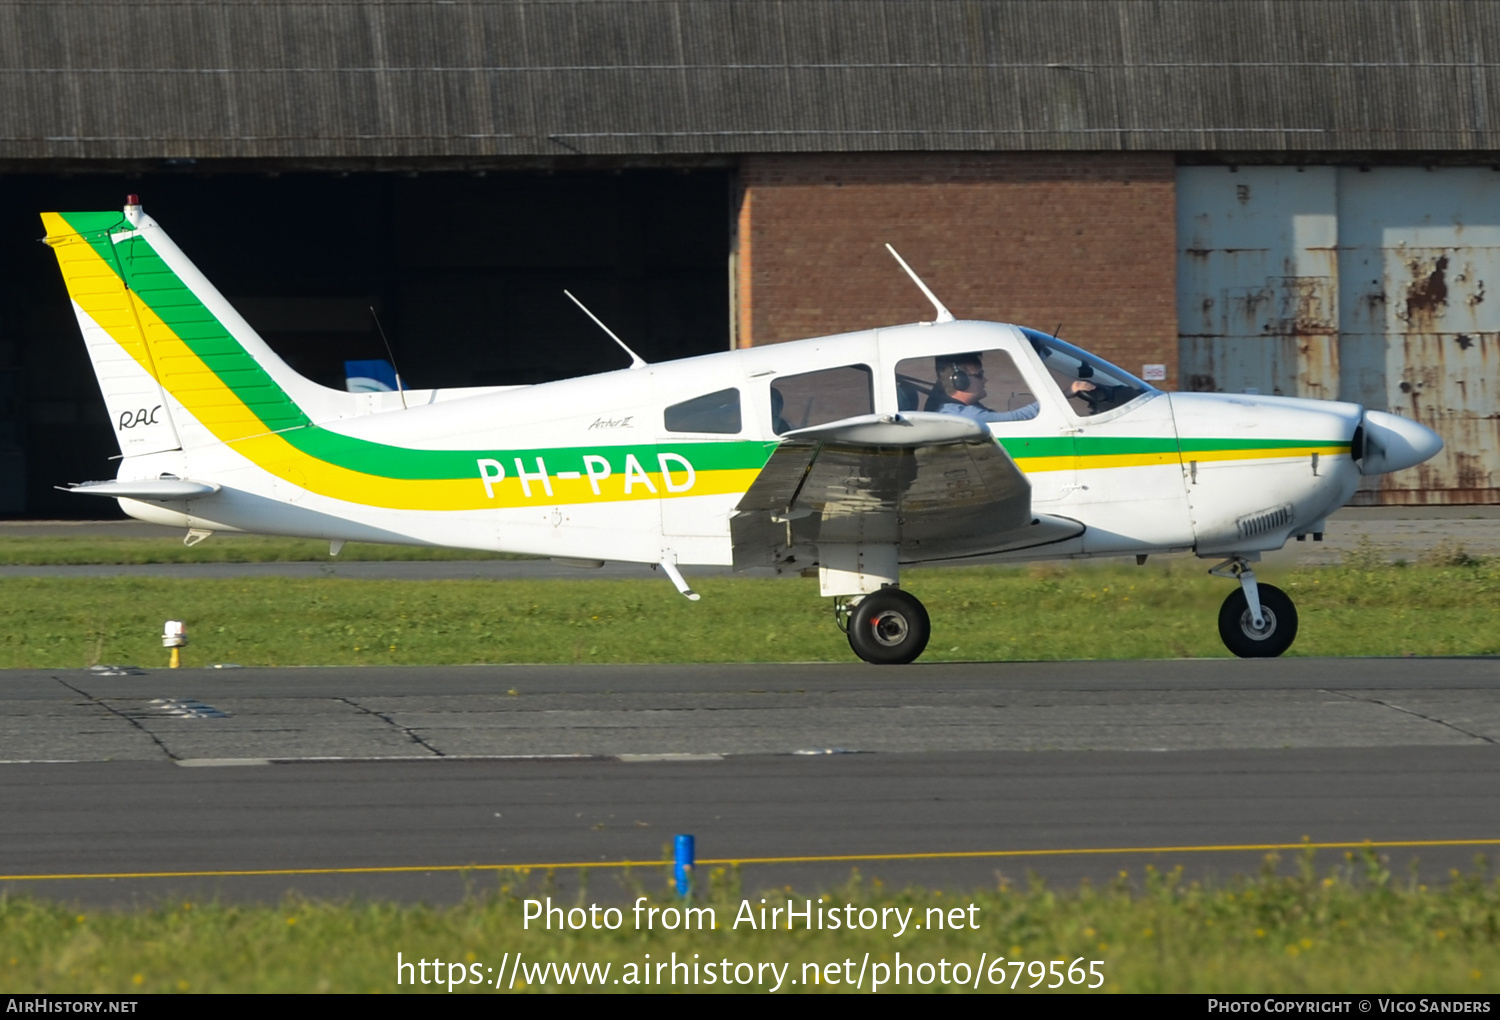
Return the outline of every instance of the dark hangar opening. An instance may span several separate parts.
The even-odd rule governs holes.
[[[730,172],[722,169],[629,169],[625,170],[314,174],[155,174],[5,175],[0,184],[0,391],[0,515],[75,517],[116,516],[113,502],[70,496],[51,487],[71,481],[113,477],[117,447],[54,258],[39,239],[41,211],[120,208],[127,193],[140,194],[144,208],[290,365],[325,385],[344,388],[344,361],[387,356],[368,308],[377,309],[407,385],[417,388],[533,383],[625,367],[627,357],[562,294],[567,287],[649,362],[726,350],[729,345]]]

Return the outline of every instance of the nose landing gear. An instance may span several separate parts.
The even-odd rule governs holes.
[[[1239,580],[1240,588],[1229,595],[1221,606],[1218,621],[1220,635],[1226,647],[1238,657],[1278,657],[1294,643],[1298,627],[1297,613],[1292,599],[1276,586],[1258,583],[1247,559],[1236,555],[1208,571],[1214,575]]]

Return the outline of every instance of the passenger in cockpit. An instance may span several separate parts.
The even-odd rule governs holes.
[[[935,392],[927,408],[942,413],[958,415],[985,422],[1023,421],[1035,418],[1039,412],[1039,404],[1034,401],[1022,407],[1007,411],[995,411],[981,403],[986,395],[985,375],[981,354],[974,353],[939,357],[936,361],[936,377],[941,392]],[[1073,394],[1094,389],[1094,385],[1084,380],[1076,380],[1070,385]]]
[[[774,433],[780,435],[792,430],[791,426],[783,416],[784,402],[784,397],[781,391],[775,385],[770,388],[771,407]]]

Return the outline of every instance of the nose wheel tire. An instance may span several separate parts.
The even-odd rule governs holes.
[[[914,661],[926,647],[930,636],[930,621],[926,610],[916,598],[897,588],[886,588],[865,597],[854,608],[849,619],[847,632],[851,649],[864,661],[875,664],[905,664]]]
[[[1281,590],[1269,584],[1258,584],[1258,590],[1264,624],[1261,629],[1256,629],[1244,590],[1238,587],[1226,598],[1220,610],[1218,622],[1220,635],[1226,647],[1238,657],[1278,657],[1292,645],[1297,633],[1298,619],[1293,601]]]

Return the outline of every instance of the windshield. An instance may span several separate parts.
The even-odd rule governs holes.
[[[1153,391],[1149,385],[1121,369],[1071,344],[1039,331],[1021,326],[1022,332],[1035,350],[1064,396],[1080,402],[1072,405],[1080,416],[1096,415],[1122,406],[1144,394]]]

